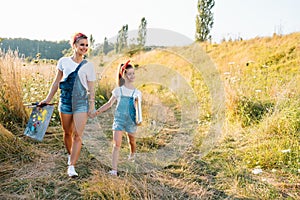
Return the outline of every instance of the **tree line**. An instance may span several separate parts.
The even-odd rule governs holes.
[[[67,40],[57,42],[33,40],[21,38],[0,38],[0,49],[4,52],[6,52],[10,50],[15,51],[17,51],[19,57],[21,58],[25,58],[28,60],[32,60],[37,58],[38,57],[41,59],[52,59],[57,60],[64,55],[64,51],[68,50],[70,47],[69,41],[65,41]]]

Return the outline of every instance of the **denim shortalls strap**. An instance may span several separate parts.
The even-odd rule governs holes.
[[[134,98],[133,96],[135,92],[135,88],[131,96],[124,96],[122,90],[120,86],[120,99],[117,105],[114,116],[113,130],[125,131],[128,133],[135,133],[136,131],[136,125],[135,121],[136,113],[134,105]]]
[[[76,76],[77,77],[79,69],[86,63],[87,63],[87,60],[83,60],[77,67],[75,70],[76,71],[71,72],[64,80],[60,82],[59,87],[61,90],[65,90],[72,91],[75,80]]]

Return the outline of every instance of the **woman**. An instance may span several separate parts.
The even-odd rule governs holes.
[[[89,115],[93,113],[95,109],[94,98],[95,98],[94,87],[94,82],[96,79],[95,69],[93,64],[84,60],[84,56],[88,51],[88,40],[87,36],[81,33],[76,33],[72,38],[70,42],[74,54],[70,57],[63,57],[59,59],[57,66],[57,73],[46,99],[41,102],[41,104],[48,104],[52,99],[60,86],[61,92],[58,108],[64,133],[64,142],[68,155],[68,168],[67,172],[70,177],[78,176],[78,174],[75,170],[75,166],[80,154],[82,143],[82,137],[87,120]],[[81,63],[82,61],[87,63]],[[65,87],[66,85],[70,88]]]

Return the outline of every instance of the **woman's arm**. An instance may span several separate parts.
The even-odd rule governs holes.
[[[63,72],[59,70],[57,70],[56,76],[53,82],[46,98],[42,101],[41,102],[41,103],[45,103],[46,104],[50,103],[50,102],[57,91],[59,86],[59,82],[60,82],[63,76]]]
[[[93,112],[94,114],[95,108],[95,86],[94,81],[87,81],[89,96],[88,94],[89,110],[88,112],[90,116]]]

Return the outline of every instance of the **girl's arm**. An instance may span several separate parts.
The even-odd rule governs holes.
[[[116,100],[116,97],[112,96],[111,97],[108,102],[103,105],[98,109],[97,109],[95,113],[96,115],[96,116],[107,110],[113,105]]]

